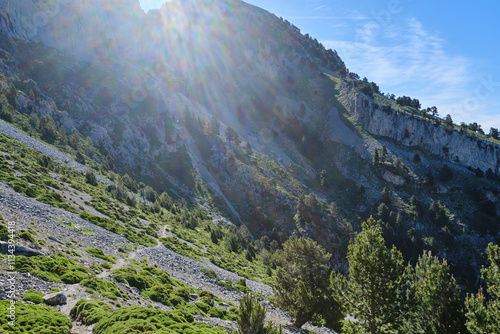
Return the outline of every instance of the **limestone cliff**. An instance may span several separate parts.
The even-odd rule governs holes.
[[[389,137],[407,146],[419,146],[451,162],[459,164],[465,167],[479,168],[484,171],[490,169],[498,175],[500,169],[500,145],[491,142],[478,137],[461,133],[456,129],[451,130],[428,119],[424,119],[401,111],[397,111],[393,109],[389,112],[384,110],[382,105],[354,89],[348,82],[344,82],[341,86],[343,97],[342,102],[348,111],[363,128],[375,135]]]

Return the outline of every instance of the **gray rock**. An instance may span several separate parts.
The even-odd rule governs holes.
[[[44,255],[44,254],[36,250],[17,244],[15,244],[14,253],[9,252],[9,244],[6,242],[0,242],[1,244],[1,250],[2,254],[15,255],[22,255],[30,257],[31,256]]]
[[[65,294],[62,292],[55,292],[57,293],[52,293],[47,295],[43,297],[46,304],[54,306],[59,305],[65,304],[67,302],[67,298]]]
[[[364,129],[373,134],[391,138],[408,147],[422,147],[448,161],[459,164],[465,167],[479,168],[485,171],[490,169],[497,174],[500,170],[500,145],[475,136],[461,134],[457,129],[449,131],[442,125],[437,125],[435,120],[424,120],[419,117],[413,117],[409,113],[384,112],[378,104],[344,82],[341,89],[345,97],[343,101],[350,114]]]

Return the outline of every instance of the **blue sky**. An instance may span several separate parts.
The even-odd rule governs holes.
[[[416,0],[249,0],[247,2],[284,18],[325,45],[337,51],[350,70],[377,83],[383,92],[405,95],[420,99],[424,107],[436,105],[442,117],[449,113],[455,122],[479,122],[487,134],[491,127],[500,128],[500,34],[500,2],[491,0],[476,2],[458,0],[452,1]],[[143,9],[159,8],[166,0],[140,0]]]

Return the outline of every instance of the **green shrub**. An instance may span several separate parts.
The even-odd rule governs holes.
[[[183,287],[174,291],[175,294],[185,300],[190,300],[190,294],[188,289]]]
[[[42,334],[65,334],[69,333],[72,327],[71,321],[64,315],[47,307],[34,305],[27,305],[20,302],[15,303],[16,316],[15,327],[9,325],[8,320],[10,301],[4,300],[0,302],[0,332],[7,333],[19,333]]]
[[[240,300],[239,313],[238,311],[237,321],[238,331],[234,334],[245,334],[249,333],[256,334],[282,334],[281,325],[278,331],[273,326],[272,321],[265,325],[266,307],[260,304],[258,300],[249,293]]]
[[[193,304],[187,303],[177,310],[183,312],[183,314],[189,314],[193,316],[199,314],[203,315],[204,316],[206,315],[204,311],[203,311],[195,305]]]
[[[171,285],[170,284],[166,284],[158,285],[159,284],[155,285],[149,289],[148,294],[150,296],[151,300],[159,302],[166,305],[172,306],[169,301],[171,294],[173,290]]]
[[[150,272],[146,271],[137,272],[134,268],[128,267],[126,268],[121,268],[117,269],[113,275],[114,279],[121,283],[128,283],[130,286],[135,287],[141,291],[149,288],[155,285],[155,278]]]
[[[8,230],[6,226],[2,224],[0,224],[0,241],[8,241],[9,239],[9,234]]]
[[[104,270],[101,269],[103,268],[99,266],[94,264],[95,265],[91,265],[90,268],[91,269],[96,271],[96,272],[100,273]],[[105,263],[107,263],[106,261]]]
[[[110,269],[112,268],[111,264],[110,264],[107,262],[103,263],[102,262],[101,266],[106,269]]]
[[[100,258],[107,261],[114,263],[116,263],[116,261],[114,257],[106,256],[102,250],[101,249],[93,248],[88,248],[83,250],[87,251],[86,252],[94,256],[95,257]]]
[[[24,230],[20,230],[19,233],[19,237],[27,241],[29,241],[33,243],[37,242],[36,241],[32,235],[28,231]]]
[[[117,300],[117,297],[124,298],[125,297],[114,282],[105,281],[98,277],[91,277],[93,278],[88,278],[80,282],[80,285],[86,287],[99,293],[103,296],[107,297],[113,300]]]
[[[202,301],[199,301],[194,304],[201,310],[206,313],[211,307],[211,306]]]
[[[164,244],[164,246],[182,255],[189,257],[193,259],[204,263],[200,256],[205,256],[199,250],[194,248],[190,246],[186,243],[180,240],[173,236],[168,236],[159,240]]]
[[[215,328],[209,324],[201,323],[194,323],[193,315],[185,311],[180,310],[172,311],[164,311],[151,308],[147,308],[135,306],[123,307],[116,310],[109,316],[103,319],[96,324],[93,330],[94,334],[138,333],[174,333],[185,334],[189,333],[200,334],[221,334],[227,332],[222,328]]]
[[[86,174],[85,172],[86,183],[91,185],[93,186],[97,186],[98,184],[96,176],[90,169],[87,169]]]
[[[88,277],[88,274],[84,273],[80,271],[70,271],[64,274],[65,275],[60,276],[61,281],[67,284],[74,284],[78,283],[84,279]]]
[[[214,279],[220,279],[218,275],[216,274],[214,270],[211,270],[203,268],[201,270],[202,274],[203,273],[208,277]]]
[[[37,291],[31,290],[27,290],[23,295],[23,301],[30,301],[36,304],[44,303],[43,302],[43,293]]]
[[[126,228],[120,223],[112,219],[90,214],[90,213],[84,211],[80,213],[80,217],[94,224],[114,233],[119,234],[124,234],[126,238],[130,241],[134,242],[147,247],[153,247],[157,245],[157,242],[143,231],[137,231],[132,228]]]
[[[214,306],[209,308],[208,313],[211,315],[209,316],[220,318],[223,316],[224,316],[224,312],[228,313],[226,312],[228,311],[221,309],[217,308]]]
[[[58,193],[54,192],[45,192],[35,198],[40,202],[51,205],[52,206],[57,208],[61,208],[73,213],[77,213],[77,212],[72,206],[65,202],[64,198]]]
[[[32,256],[34,257],[16,256],[15,268],[17,272],[27,272],[44,280],[51,281],[59,283],[63,282],[62,277],[75,283],[80,282],[74,280],[78,279],[88,277],[91,271],[85,267],[77,264],[73,261],[64,257]]]
[[[185,304],[185,302],[180,296],[172,294],[168,300],[168,305],[175,306],[181,305]]]
[[[80,321],[87,325],[90,325],[98,322],[102,319],[108,317],[112,313],[113,309],[110,305],[102,301],[96,300],[81,300],[70,310],[70,316],[75,320]]]
[[[203,296],[202,298],[201,296],[201,302],[202,302],[210,306],[214,306],[214,302],[212,298],[207,296]]]
[[[174,283],[168,274],[169,273],[163,272],[156,278],[161,282],[159,283],[166,284],[170,284],[174,285]]]

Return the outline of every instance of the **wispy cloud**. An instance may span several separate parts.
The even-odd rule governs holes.
[[[313,9],[317,11],[329,8],[328,5],[324,4],[319,6],[318,6]]]
[[[476,84],[473,61],[463,56],[450,53],[446,48],[446,41],[439,37],[427,31],[419,21],[415,19],[405,21],[396,21],[386,26],[379,25],[372,20],[366,23],[361,22],[356,32],[356,38],[352,41],[323,41],[324,45],[329,48],[336,49],[345,62],[347,67],[361,76],[377,83],[383,91],[393,93],[397,95],[409,95],[420,100],[424,106],[437,106],[441,115],[451,114],[455,121],[477,121],[477,111],[487,107],[487,99],[477,99],[473,109],[456,108],[461,103],[469,96],[473,95]],[[483,115],[484,126],[500,126],[498,117]]]

